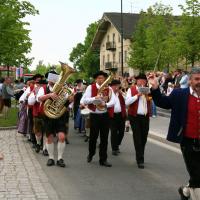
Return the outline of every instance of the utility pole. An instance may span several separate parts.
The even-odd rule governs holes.
[[[123,0],[121,0],[121,69],[122,77],[124,75],[123,70]]]

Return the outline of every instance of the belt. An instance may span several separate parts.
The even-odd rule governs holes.
[[[100,113],[96,113],[92,112],[89,114],[94,115],[104,115],[108,113],[109,112]]]
[[[113,114],[118,115],[122,113],[120,112],[118,112]]]
[[[146,117],[148,115],[142,114],[137,114],[137,116],[142,116]]]

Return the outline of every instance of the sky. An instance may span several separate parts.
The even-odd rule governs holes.
[[[83,43],[86,36],[86,30],[89,25],[94,22],[100,20],[104,12],[121,12],[121,0],[29,0],[30,3],[34,5],[36,9],[38,9],[40,14],[35,16],[30,16],[25,19],[30,23],[29,29],[31,30],[30,35],[32,42],[32,50],[29,56],[35,58],[33,63],[30,68],[34,69],[40,60],[42,60],[44,64],[58,64],[59,61],[65,62],[73,65],[69,60],[69,56],[73,48],[79,43]],[[185,0],[164,0],[160,1],[156,0],[123,0],[123,12],[128,13],[138,13],[142,10],[146,10],[149,6],[153,5],[157,2],[160,2],[166,5],[171,5],[173,8],[173,14],[177,15],[181,14],[181,10],[179,9],[178,5],[185,3]]]

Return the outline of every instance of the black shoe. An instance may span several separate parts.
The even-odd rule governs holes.
[[[57,161],[57,166],[59,166],[64,168],[66,166],[63,159],[61,159]]]
[[[178,190],[178,191],[180,195],[181,200],[188,200],[190,198],[186,196],[185,196],[183,192],[183,188],[185,187],[181,186]]]
[[[112,163],[111,165],[110,163],[106,161],[102,162],[100,160],[99,164],[102,166],[108,167],[112,167]]]
[[[116,151],[112,151],[112,155],[118,156],[116,155],[118,155],[118,152]]]
[[[55,161],[52,159],[48,159],[47,164],[47,166],[51,166],[55,165]]]
[[[125,129],[125,132],[129,132],[129,128],[128,125]]]
[[[119,154],[121,153],[119,148],[117,151],[118,155]]]
[[[138,168],[143,169],[144,169],[144,163],[138,163]]]
[[[92,156],[88,155],[87,157],[87,161],[89,164],[92,160]]]
[[[28,142],[31,142],[31,139],[27,139]]]
[[[84,141],[84,142],[88,142],[89,138],[90,137],[86,137]]]
[[[48,156],[49,155],[47,150],[45,150],[47,149],[43,150],[43,154],[44,156]]]
[[[35,152],[38,153],[40,152],[40,145],[38,144],[36,144],[35,148]]]
[[[69,144],[69,140],[67,139],[65,139],[65,143],[68,144]]]

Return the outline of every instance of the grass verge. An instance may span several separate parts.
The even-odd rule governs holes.
[[[18,108],[10,108],[8,112],[8,118],[7,116],[6,120],[4,116],[0,116],[0,127],[5,127],[16,126],[17,124],[17,118]]]

